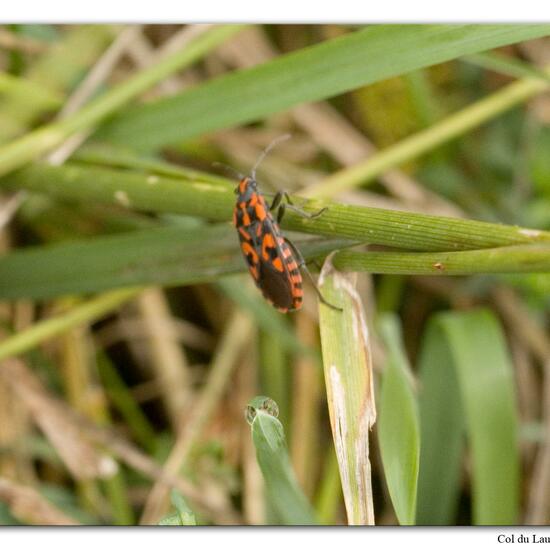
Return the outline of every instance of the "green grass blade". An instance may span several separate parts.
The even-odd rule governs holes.
[[[371,467],[369,459],[369,431],[376,418],[373,385],[373,377],[369,334],[361,301],[350,277],[335,271],[327,258],[319,279],[319,288],[328,302],[343,308],[342,312],[320,303],[319,318],[326,390],[332,430],[349,525],[374,524],[371,479]]]
[[[247,419],[251,426],[252,437],[256,452],[257,459],[263,476],[270,501],[284,525],[313,525],[317,523],[312,507],[298,485],[289,459],[283,427],[276,417],[277,406],[271,399],[264,397],[257,397],[250,401],[247,407]]]
[[[338,253],[334,259],[335,266],[341,269],[352,271],[366,271],[371,273],[429,275],[469,275],[479,273],[518,273],[522,272],[535,273],[550,273],[550,245],[519,245],[458,252],[417,253],[399,252],[360,252],[352,250],[344,250]]]
[[[522,61],[516,58],[492,52],[475,54],[464,57],[463,61],[479,66],[483,68],[511,76],[517,78],[531,78],[540,79],[544,81],[550,82],[550,75],[541,70],[536,67]]]
[[[171,500],[172,504],[176,511],[170,514],[169,514],[159,521],[159,525],[164,526],[192,526],[197,525],[196,517],[192,510],[188,506],[183,496],[175,490],[172,490],[171,495]]]
[[[101,295],[91,299],[58,316],[36,323],[29,328],[5,339],[0,345],[0,360],[22,354],[45,341],[73,328],[95,321],[134,297],[139,293],[139,289],[133,288],[125,288]]]
[[[235,199],[233,191],[235,185],[207,174],[190,180],[86,166],[70,163],[62,167],[54,167],[38,163],[0,180],[0,186],[12,189],[24,189],[45,193],[56,198],[72,201],[96,201],[144,211],[178,213],[219,221],[230,221]],[[536,243],[550,243],[550,232],[469,220],[341,204],[329,201],[309,200],[294,196],[294,202],[306,211],[315,212],[325,206],[329,208],[320,216],[310,220],[287,210],[282,226],[286,229],[408,249],[432,251],[443,250],[454,251]]]
[[[356,164],[342,169],[326,178],[322,181],[307,188],[304,195],[327,198],[374,181],[379,176],[392,168],[403,164],[435,149],[443,144],[476,128],[516,106],[545,91],[549,86],[547,79],[529,77],[514,82],[450,115],[428,127],[391,145]],[[543,72],[550,76],[550,68],[546,67]]]
[[[110,141],[121,143],[143,150],[152,149],[209,132],[257,120],[304,102],[316,101],[337,95],[352,89],[461,56],[548,34],[550,27],[545,25],[372,25],[341,37],[289,54],[257,67],[233,73],[177,95],[122,114],[111,121],[101,131],[97,137]]]
[[[35,60],[17,81],[11,76],[11,82],[18,82],[18,86],[0,96],[0,127],[3,131],[0,135],[0,142],[6,142],[22,133],[42,115],[62,104],[64,95],[76,84],[83,74],[100,56],[114,36],[114,29],[106,25],[80,25],[65,28],[59,40]]]
[[[426,356],[433,348],[435,357],[451,363],[456,372],[457,387],[454,391],[459,391],[469,445],[471,449],[473,522],[478,525],[517,524],[519,504],[519,482],[518,415],[515,401],[511,362],[500,326],[491,312],[485,309],[462,313],[445,313],[433,318],[432,334],[422,354],[426,361],[434,361]],[[456,456],[447,456],[446,452],[458,453],[459,449],[458,434],[460,420],[456,417],[457,409],[456,403],[451,402],[454,406],[454,417],[450,421],[455,435],[445,438],[447,445],[442,447],[440,442],[428,437],[425,445],[432,445],[431,456],[441,463],[450,460],[451,464],[446,475],[434,480],[439,486],[450,479],[454,486],[456,482]],[[431,464],[421,462],[421,490],[428,484],[425,477],[441,474],[439,468],[431,470]],[[435,415],[444,415],[446,410],[432,411]],[[449,401],[441,399],[441,404],[445,410]],[[422,495],[421,502],[425,503],[428,495]],[[447,512],[454,506],[447,501]],[[445,348],[438,347],[444,342]]]
[[[456,525],[456,516],[460,486],[460,467],[464,445],[464,419],[456,370],[451,358],[447,340],[442,333],[436,317],[429,322],[424,335],[418,363],[419,375],[419,398],[421,437],[421,444],[416,523],[420,525]]]
[[[224,275],[246,271],[246,265],[239,250],[237,236],[227,223],[195,228],[172,226],[147,229],[25,249],[0,257],[0,297],[13,299],[23,297],[41,299],[62,295],[87,293],[130,285],[172,285],[189,284],[213,281]],[[306,258],[316,256],[342,246],[342,242],[323,239],[314,239],[302,243],[297,241]],[[230,283],[226,283],[226,290],[230,291]]]
[[[402,346],[400,330],[397,319],[389,314],[382,317],[379,328],[386,346],[387,354],[386,364],[382,377],[379,401],[379,414],[378,431],[383,467],[390,495],[400,525],[413,525],[415,520],[420,447],[420,430],[416,397],[413,390],[410,368]]]
[[[197,37],[183,49],[165,58],[92,101],[75,114],[60,121],[42,127],[0,147],[0,176],[16,169],[50,151],[76,132],[93,128],[106,117],[119,109],[137,96],[176,71],[188,66],[199,59],[212,49],[241,29],[241,25],[223,25],[213,27]]]

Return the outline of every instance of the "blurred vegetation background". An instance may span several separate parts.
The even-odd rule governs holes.
[[[358,524],[397,525],[546,524],[550,519],[550,43],[548,25],[130,25],[18,25],[0,26],[0,524]],[[231,219],[236,178],[217,161],[247,175],[264,148],[285,132],[293,136],[269,153],[257,175],[267,196],[285,188],[307,212],[328,206],[327,213],[310,222],[289,211],[282,226],[317,270],[329,252],[338,251],[323,268],[322,291],[344,307],[344,313],[318,309],[315,290],[306,283],[304,308],[284,316],[265,303],[246,272]]]

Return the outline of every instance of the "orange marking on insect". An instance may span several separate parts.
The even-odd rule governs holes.
[[[250,198],[249,202],[250,206],[255,206],[258,202],[258,196],[255,192]]]
[[[245,230],[241,227],[238,227],[238,230],[242,237],[248,241],[252,238],[250,234]]]
[[[299,283],[303,280],[302,279],[301,275],[297,274],[299,275],[291,275],[290,278],[293,283]]]
[[[295,261],[293,260],[291,260],[288,264],[287,266],[289,271],[291,271],[298,268],[298,267]]]
[[[269,254],[267,250],[269,248],[274,248],[275,246],[275,241],[272,234],[270,233],[266,233],[262,241],[262,258],[267,261],[269,260]]]
[[[246,177],[242,179],[239,184],[239,191],[241,194],[245,193],[248,183],[248,178]]]
[[[243,242],[242,244],[241,242],[241,249],[244,254],[248,256],[249,254],[252,258],[252,260],[255,264],[259,262],[259,258],[257,253],[255,249],[251,246],[251,244],[247,242]]]
[[[264,238],[263,243],[266,247],[274,248],[275,246],[275,241],[272,234],[270,233],[266,233]]]
[[[280,272],[283,272],[284,268],[282,261],[280,257],[278,257],[274,259],[272,263],[276,270]]]
[[[247,210],[243,206],[243,225],[250,225],[251,222],[250,217]]]
[[[267,216],[266,211],[263,205],[259,204],[255,204],[255,209],[256,217],[261,221],[263,221],[266,217]]]
[[[295,297],[301,298],[303,295],[303,290],[300,288],[294,288],[293,291],[294,298]]]

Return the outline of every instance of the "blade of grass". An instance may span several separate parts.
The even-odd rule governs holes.
[[[418,363],[419,375],[419,404],[420,410],[421,446],[416,524],[421,525],[455,525],[460,487],[460,467],[464,445],[464,415],[461,403],[456,369],[449,357],[448,341],[443,337],[435,319],[431,319],[424,334]]]
[[[327,301],[344,309],[339,311],[320,303],[319,318],[325,380],[331,424],[349,525],[373,525],[374,521],[369,453],[369,431],[375,421],[376,415],[374,399],[372,366],[369,334],[364,315],[363,306],[350,278],[336,271],[327,258],[321,272],[319,287]]]
[[[512,366],[501,329],[494,315],[488,310],[474,310],[469,312],[445,313],[436,316],[432,321],[428,342],[423,354],[427,361],[433,361],[426,354],[435,348],[434,355],[452,364],[459,386],[453,389],[460,393],[465,426],[472,455],[472,479],[473,487],[472,502],[474,523],[480,525],[513,525],[518,521],[520,472],[518,441],[518,414],[514,395]],[[428,439],[425,444],[433,448],[421,457],[421,476],[429,476],[447,471],[434,482],[446,495],[437,499],[445,508],[445,513],[436,515],[436,519],[446,519],[456,504],[449,501],[456,492],[456,456],[446,454],[459,452],[458,430],[460,426],[455,405],[453,416],[450,420],[450,427],[454,429],[454,435],[445,437],[448,446],[442,447],[441,442]],[[421,488],[434,484],[433,477],[430,482],[424,477]],[[452,489],[439,487],[446,480],[451,481]],[[424,457],[431,457],[436,464],[423,463]],[[445,416],[445,411],[436,411],[432,413]],[[446,400],[440,403],[444,409],[448,406]],[[426,502],[427,495],[422,495],[422,502]],[[439,347],[441,342],[445,346],[444,351]]]
[[[247,420],[251,426],[252,439],[256,450],[257,459],[265,482],[268,495],[277,514],[285,525],[312,525],[317,524],[312,508],[297,482],[289,459],[283,427],[276,417],[278,410],[275,402],[266,397],[254,397],[247,406]]]
[[[192,228],[172,226],[99,237],[41,247],[31,248],[0,257],[0,297],[7,298],[27,297],[44,298],[60,295],[92,292],[129,285],[155,284],[168,285],[189,284],[217,280],[220,276],[244,271],[246,267],[238,247],[236,236],[228,225],[220,224],[215,226]],[[344,245],[341,241],[316,239],[301,247],[306,257],[317,256]],[[265,318],[266,305],[235,291],[234,285],[227,281],[224,288],[227,293],[233,290],[232,296],[252,309],[262,312],[267,327],[273,328],[273,322]],[[299,346],[288,334],[285,342],[295,350],[304,351],[304,346]]]
[[[423,275],[467,275],[479,273],[522,273],[550,272],[550,245],[519,245],[487,249],[457,252],[418,253],[396,252],[359,252],[351,250],[344,250],[337,253],[334,259],[334,265],[340,269],[350,271],[365,271],[373,273]]]
[[[57,108],[63,103],[63,95],[49,90],[30,81],[4,72],[0,72],[0,98],[7,95],[15,96],[27,106],[34,110],[39,111]],[[3,106],[0,101],[0,113]]]
[[[550,84],[550,74],[530,64],[513,57],[504,55],[494,52],[487,52],[465,56],[462,61],[487,69],[517,78],[533,78],[543,80]]]
[[[515,82],[449,116],[437,123],[392,145],[349,168],[345,168],[326,178],[318,184],[310,186],[302,193],[304,196],[331,197],[350,189],[367,184],[386,171],[413,159],[475,128],[517,105],[546,90],[550,85],[547,79],[529,77]],[[550,78],[550,68],[546,68],[543,73]]]
[[[243,27],[237,25],[223,25],[208,30],[190,43],[182,50],[165,58],[150,68],[139,73],[124,83],[91,102],[75,114],[60,121],[40,128],[12,142],[0,147],[0,175],[5,174],[31,161],[52,150],[76,132],[93,128],[103,119],[170,74],[192,64]]]
[[[84,72],[98,57],[114,35],[114,29],[107,25],[79,25],[66,28],[58,41],[30,65],[19,80],[21,85],[11,93],[4,95],[0,101],[0,127],[2,131],[0,142],[6,142],[23,132],[42,115],[62,104],[64,95],[72,88]],[[21,94],[21,87],[27,89],[29,93]],[[41,92],[39,96],[32,92],[33,88]],[[36,100],[28,101],[34,96]]]
[[[546,25],[372,25],[337,38],[285,55],[265,64],[224,76],[182,93],[121,114],[103,128],[97,137],[113,142],[126,144],[141,150],[152,149],[219,129],[254,121],[304,102],[315,101],[343,93],[352,89],[464,55],[548,34],[550,27]]]
[[[0,181],[1,186],[12,189],[22,188],[43,193],[64,200],[97,201],[145,211],[179,213],[219,221],[230,221],[234,206],[234,184],[224,184],[222,178],[207,176],[185,182],[180,179],[132,173],[128,171],[86,167],[71,163],[61,167],[54,167],[39,163],[13,174]],[[476,221],[341,204],[329,201],[311,200],[295,197],[295,203],[308,212],[316,212],[325,207],[329,207],[322,215],[313,219],[305,218],[287,210],[282,226],[287,229],[415,250],[461,250],[543,242],[550,242],[550,232]]]
[[[397,318],[389,313],[380,318],[379,328],[388,353],[382,377],[379,401],[379,415],[378,432],[384,473],[392,501],[400,525],[414,525],[415,523],[420,447],[420,430],[416,398],[412,385],[412,375],[402,344],[399,324]]]
[[[103,353],[99,353],[97,359],[97,365],[100,377],[108,397],[110,401],[116,408],[125,421],[130,431],[137,442],[151,454],[155,455],[156,445],[156,433],[149,420],[137,403],[134,397],[115,367],[107,356]]]
[[[197,525],[196,517],[192,510],[188,506],[183,496],[175,490],[171,490],[171,500],[172,504],[176,511],[160,520],[159,525],[181,526],[190,525]]]

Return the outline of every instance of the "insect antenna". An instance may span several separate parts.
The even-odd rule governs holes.
[[[291,138],[291,134],[283,134],[272,141],[262,152],[251,171],[251,175],[252,179],[256,180],[256,172],[259,166],[269,152],[276,146],[282,142],[287,140]]]

